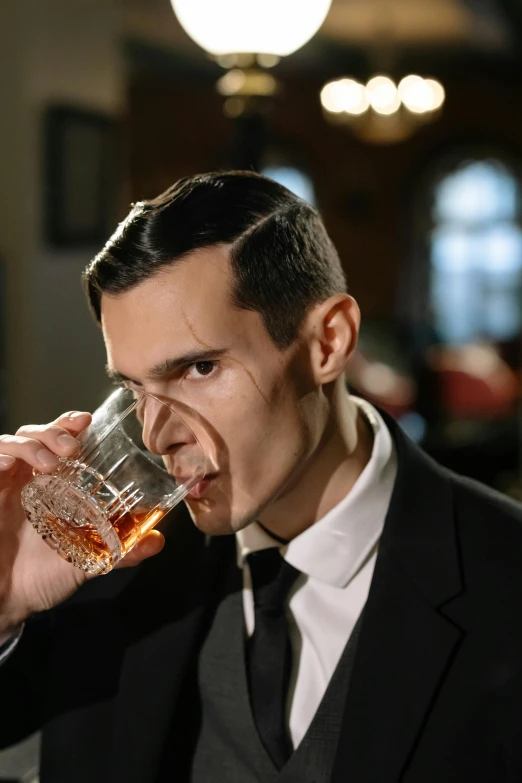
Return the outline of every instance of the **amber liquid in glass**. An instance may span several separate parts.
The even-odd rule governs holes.
[[[147,519],[150,514],[139,515],[139,513],[127,512],[119,516],[118,520],[114,522],[109,518],[113,528],[115,530],[122,545],[122,554],[125,554],[134,544],[141,535],[140,531],[143,520]],[[87,525],[79,526],[70,524],[69,522],[54,515],[47,513],[45,516],[47,522],[53,530],[57,529],[61,531],[69,529],[92,544],[95,549],[99,551],[100,555],[108,552],[108,548],[101,538],[96,528],[92,525]],[[161,518],[162,514],[160,512],[157,517]],[[42,538],[47,538],[44,534]]]
[[[109,521],[117,534],[121,544],[123,557],[133,546],[136,542],[144,536],[161,520],[165,512],[158,510],[141,514],[137,512],[127,512],[112,521],[109,516]],[[61,538],[67,532],[75,538],[80,537],[95,557],[100,560],[100,564],[110,556],[109,548],[101,537],[98,531],[93,525],[75,526],[64,520],[50,514],[46,514],[46,520],[53,533]],[[59,552],[68,562],[72,562],[73,558]],[[41,536],[45,539],[46,535]]]
[[[51,547],[55,548],[62,558],[91,574],[101,574],[110,571],[115,564],[111,551],[94,524],[71,522],[56,514],[48,507],[34,519],[32,514],[27,515],[42,537]],[[138,508],[123,513],[107,514],[103,515],[119,539],[122,557],[161,520],[167,511],[159,509],[141,513]]]
[[[84,470],[81,477],[87,476],[87,489],[71,483],[68,476],[40,474],[22,490],[22,505],[29,520],[48,545],[55,549],[62,558],[90,574],[96,575],[109,572],[129,550],[159,522],[168,510],[158,504],[150,510],[140,503],[142,499],[138,490],[120,492],[109,482],[97,482]]]

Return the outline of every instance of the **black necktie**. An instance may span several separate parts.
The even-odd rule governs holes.
[[[251,705],[255,722],[262,742],[277,768],[281,768],[291,755],[293,748],[286,729],[285,706],[291,668],[291,648],[284,602],[300,572],[283,559],[276,547],[251,553],[247,559],[251,571],[255,613],[255,625],[254,632],[247,645],[247,665]]]

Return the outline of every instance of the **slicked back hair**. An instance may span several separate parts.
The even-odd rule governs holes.
[[[346,282],[338,255],[327,233],[319,213],[310,205],[273,180],[249,171],[224,171],[182,178],[157,198],[134,204],[128,216],[84,272],[83,281],[93,315],[101,321],[101,294],[115,295],[128,291],[164,268],[186,258],[199,249],[225,245],[229,247],[232,276],[231,304],[239,308],[259,312],[274,343],[280,350],[288,347],[298,336],[300,327],[310,308],[336,293],[346,292]]]

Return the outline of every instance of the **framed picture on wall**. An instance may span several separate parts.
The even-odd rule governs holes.
[[[50,245],[58,247],[75,247],[103,243],[113,227],[115,210],[116,184],[118,173],[116,131],[117,122],[108,115],[67,106],[52,106],[45,110],[44,124],[45,144],[44,198],[45,238]]]

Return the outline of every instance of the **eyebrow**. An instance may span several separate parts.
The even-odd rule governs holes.
[[[193,351],[179,357],[174,357],[163,360],[151,368],[146,374],[147,380],[154,381],[161,380],[175,371],[193,364],[204,361],[212,361],[222,356],[228,352],[228,348],[220,348],[220,349]],[[131,378],[106,364],[106,372],[109,379],[116,383],[128,381],[141,386],[141,382]]]

